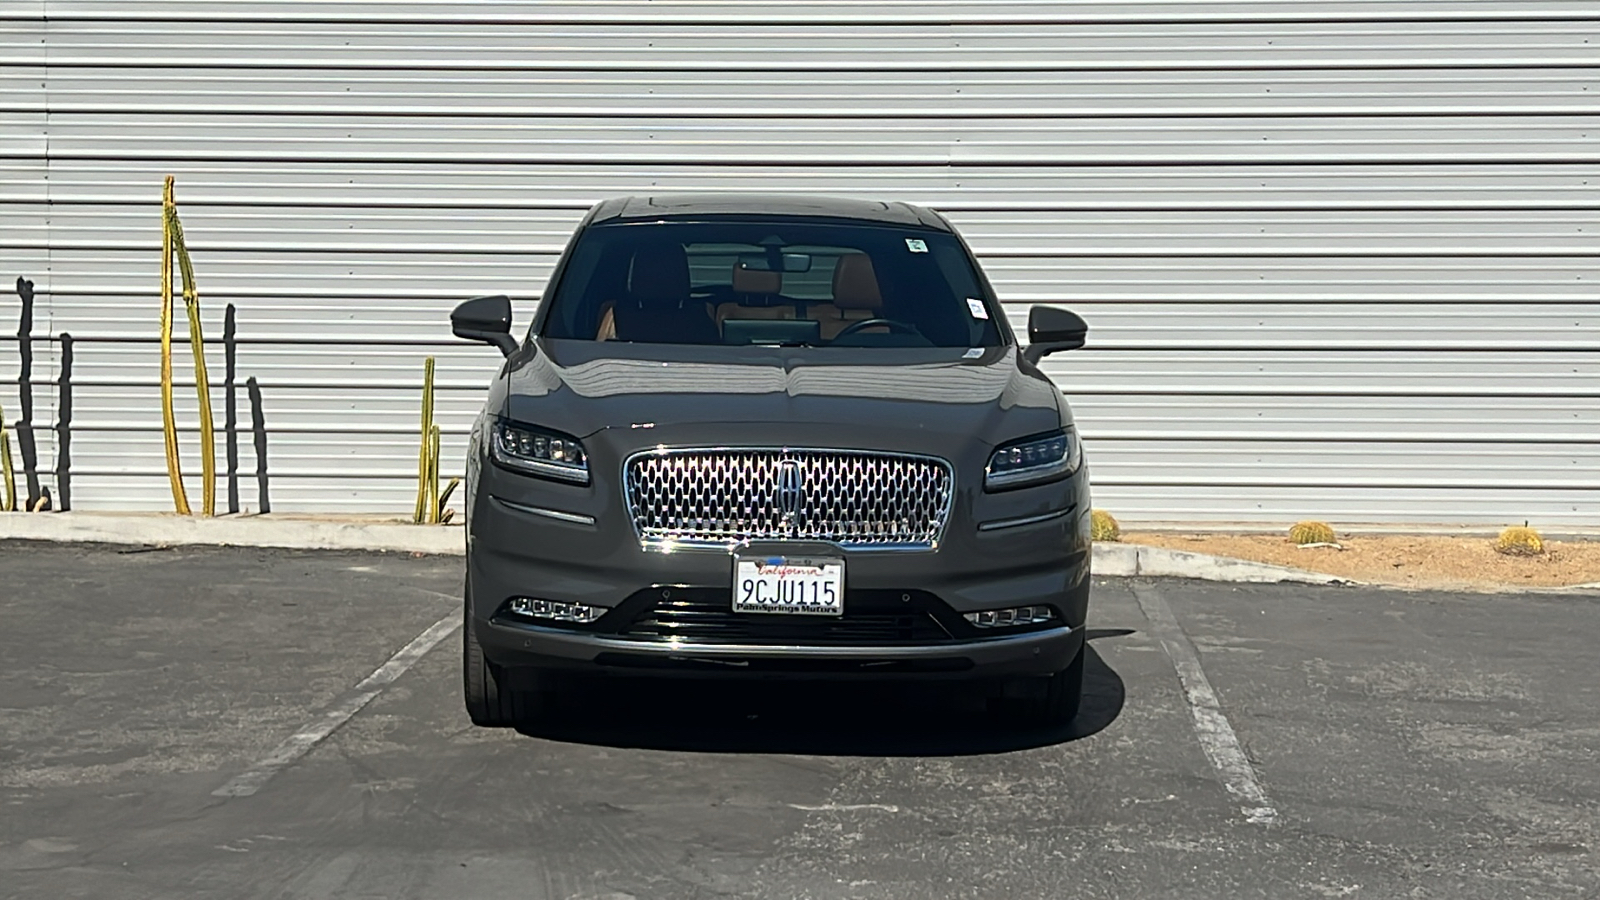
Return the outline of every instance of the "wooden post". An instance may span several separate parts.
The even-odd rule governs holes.
[[[234,304],[226,305],[223,336],[225,355],[225,366],[224,379],[225,403],[224,422],[227,489],[227,513],[235,514],[239,513],[237,411],[236,394],[236,314]]]
[[[268,440],[265,422],[261,390],[254,376],[247,378],[246,384],[247,394],[251,404],[251,415],[258,490],[258,512],[264,515],[271,512],[267,455],[268,449]]]
[[[63,332],[60,337],[60,351],[57,401],[56,484],[60,511],[71,511],[71,429],[73,413],[72,373],[74,362],[74,340],[70,333]]]

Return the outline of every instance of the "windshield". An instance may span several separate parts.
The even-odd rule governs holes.
[[[541,331],[544,337],[643,343],[706,344],[758,344],[784,346],[982,347],[1002,344],[993,316],[999,313],[983,292],[963,245],[951,234],[886,226],[777,222],[657,223],[595,226],[581,237],[553,295]]]

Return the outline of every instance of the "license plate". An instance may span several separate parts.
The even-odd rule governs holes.
[[[844,561],[835,558],[760,557],[735,557],[732,610],[736,612],[842,616],[844,578]]]

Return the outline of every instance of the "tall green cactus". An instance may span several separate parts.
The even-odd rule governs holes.
[[[9,512],[16,510],[16,484],[10,445],[10,436],[5,424],[3,409],[0,409],[0,472],[3,476],[4,493],[0,500],[0,511]]]
[[[167,470],[176,512],[188,516],[191,512],[183,482],[174,410],[171,343],[172,337],[173,272],[175,207],[173,194],[174,178],[170,175],[165,178],[163,197],[163,240],[161,274],[160,353],[160,385]]]
[[[216,481],[214,435],[208,373],[204,355],[204,341],[198,293],[191,259],[187,249],[174,198],[174,177],[169,175],[165,181],[163,199],[163,232],[161,342],[161,388],[168,473],[177,512],[187,515],[190,510],[181,475],[173,402],[171,354],[173,282],[173,262],[176,257],[182,288],[194,365],[199,412],[202,462],[203,515],[215,516],[215,487]]]
[[[437,517],[438,483],[437,478],[438,430],[433,421],[435,358],[430,356],[425,361],[420,423],[420,443],[418,463],[418,487],[413,519],[413,523],[422,524],[434,522]]]

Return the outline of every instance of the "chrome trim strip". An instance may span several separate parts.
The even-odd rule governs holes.
[[[754,543],[781,545],[786,543],[803,544],[823,544],[835,547],[841,552],[852,554],[879,552],[929,552],[938,548],[940,542],[900,544],[851,544],[815,539],[758,538]],[[652,539],[639,538],[641,549],[650,552],[670,553],[682,551],[712,551],[730,553],[750,544],[751,540],[742,539],[728,542],[716,541]]]
[[[890,457],[928,462],[943,468],[950,478],[950,491],[941,514],[939,533],[928,543],[891,544],[850,543],[820,540],[813,538],[793,540],[815,543],[831,543],[848,552],[927,552],[937,550],[949,525],[959,487],[954,465],[948,460],[932,455],[895,451],[807,446],[773,445],[699,445],[695,446],[659,446],[630,453],[620,463],[623,506],[643,550],[661,552],[672,552],[678,549],[717,550],[727,551],[751,539],[745,538],[730,542],[694,540],[647,539],[641,534],[634,513],[633,486],[627,472],[633,461],[641,457],[712,453],[768,452],[772,453],[795,452],[876,457]],[[784,538],[758,538],[760,542],[783,542]]]
[[[542,461],[521,459],[504,455],[496,447],[491,452],[491,459],[499,467],[522,474],[529,474],[574,484],[587,485],[590,479],[587,469],[580,470]]]
[[[596,526],[596,518],[588,515],[572,513],[518,503],[491,495],[493,501],[507,508],[533,515],[544,517],[564,522],[592,527]]]
[[[1069,467],[1069,461],[1064,459],[1057,462],[1038,467],[1000,474],[991,474],[986,465],[985,480],[986,487],[992,489],[1013,487],[1033,483],[1044,483],[1069,476],[1074,470]]]
[[[1068,516],[1075,510],[1075,506],[1044,514],[1010,519],[995,520],[981,523],[976,527],[979,532],[985,532],[1037,524],[1050,521]]]

